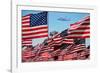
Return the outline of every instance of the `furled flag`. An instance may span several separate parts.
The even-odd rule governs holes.
[[[31,14],[24,16],[22,16],[22,40],[25,46],[26,40],[27,42],[27,44],[30,44],[31,42],[28,43],[27,39],[28,40],[33,40],[31,39],[38,38],[48,37],[48,31],[47,18],[47,14],[49,13],[45,12],[41,12],[36,14]],[[22,43],[22,45],[23,45],[23,44]]]
[[[75,23],[70,25],[70,27],[68,31],[69,35],[68,34],[67,38],[89,38],[90,36],[90,16],[87,16],[87,17],[78,22]]]

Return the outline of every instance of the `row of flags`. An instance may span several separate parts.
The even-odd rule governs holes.
[[[22,16],[22,46],[28,46],[32,45],[32,39],[41,38],[48,37],[48,24],[47,26],[48,22],[47,20],[48,12],[44,11],[46,12],[42,12],[35,14],[29,14],[25,16]],[[49,45],[60,45],[64,43],[67,44],[72,44],[74,43],[74,39],[79,38],[90,38],[90,16],[88,16],[86,17],[80,21],[76,22],[77,23],[70,24],[70,27],[66,33],[68,33],[68,35],[64,37],[61,37],[60,34],[55,35],[47,39],[49,40],[47,41]]]
[[[48,35],[48,22],[47,20],[48,12],[42,12],[35,14],[31,14],[24,16],[22,16],[22,45],[24,49],[23,51],[22,49],[22,62],[31,62],[46,61],[50,61],[61,60],[59,61],[67,60],[84,59],[88,59],[89,57],[89,48],[91,47],[86,47],[86,45],[79,42],[84,42],[84,40],[82,40],[82,39],[89,38],[90,38],[90,17],[88,16],[81,20],[75,23],[71,24],[70,23],[70,28],[68,28],[68,30],[63,33],[69,34],[67,35],[61,36],[61,34],[59,33],[56,34],[50,37],[49,38]],[[44,40],[44,42],[40,44],[35,45],[37,46],[32,47],[32,39],[41,38],[45,38],[43,37],[48,37],[47,39],[48,40]],[[79,40],[81,39],[81,41]]]
[[[74,39],[67,39],[65,36],[65,38],[60,36],[60,34],[57,34],[57,35],[53,37],[48,39],[47,41],[48,45],[52,46],[56,45],[69,44],[74,44]]]
[[[61,49],[58,47],[55,51],[55,46],[50,47],[42,45],[43,44],[39,45],[39,44],[33,48],[31,47],[27,47],[23,50],[22,51],[22,62],[31,62],[46,61],[57,61],[72,60],[82,60],[89,59],[90,51],[89,53],[89,48],[84,45],[86,44],[79,44],[77,45],[73,44],[75,45],[70,45],[67,47],[64,48],[66,49]]]

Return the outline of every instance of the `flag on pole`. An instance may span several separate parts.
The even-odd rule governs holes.
[[[88,15],[87,17],[80,21],[70,25],[70,27],[68,31],[69,35],[68,34],[67,38],[89,38],[90,36],[90,17]]]
[[[48,37],[48,31],[47,18],[47,14],[49,13],[45,12],[39,12],[41,13],[34,14],[30,14],[22,17],[22,39],[23,43],[27,43],[26,42],[27,40],[31,40],[35,38],[39,38]],[[27,44],[27,45],[31,43],[30,42],[28,43]],[[24,44],[24,45],[25,45],[26,44]]]

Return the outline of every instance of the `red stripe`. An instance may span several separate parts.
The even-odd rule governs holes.
[[[82,27],[85,28],[86,26],[86,28],[91,26],[87,25],[78,25],[80,26],[76,25],[78,26],[71,26],[72,30],[73,29],[77,28],[75,29],[79,28],[83,28]],[[83,26],[84,26],[85,27],[83,27]]]
[[[55,41],[61,41],[63,39],[61,38],[59,39],[52,39]]]
[[[22,43],[22,45],[27,44],[31,44],[32,46],[32,43]]]
[[[86,23],[83,23],[79,26],[84,25],[90,25],[90,22]]]
[[[84,31],[82,32],[72,32],[69,34],[90,34],[90,32],[86,31],[87,32]]]
[[[33,46],[31,44],[27,45],[24,44],[24,45],[21,46]]]
[[[28,43],[21,43],[24,44],[32,44],[32,42]]]
[[[51,45],[55,46],[58,46],[62,44],[63,43],[55,43]]]
[[[68,36],[66,37],[70,39],[73,38],[90,38],[89,34],[88,36]]]
[[[90,21],[90,18],[86,19],[83,21]]]
[[[32,41],[32,39],[22,39],[22,43],[24,41]]]
[[[32,39],[37,38],[49,37],[48,36],[48,34],[44,35],[36,36],[34,36],[26,38],[22,38],[22,40]]]
[[[39,34],[46,33],[49,31],[47,30],[45,31],[33,32],[25,34],[22,34],[22,36],[26,36]]]
[[[32,39],[27,39],[25,40],[21,40],[24,41],[32,41]]]
[[[29,39],[31,40],[22,40],[22,42],[27,42],[25,41],[31,42],[33,40]]]
[[[53,41],[49,43],[48,42],[48,46],[52,46],[54,43],[54,41]]]
[[[72,26],[70,27],[77,26],[80,25],[78,26],[85,25],[89,25],[91,23],[76,23],[69,25]]]
[[[22,46],[29,46],[33,44],[31,44],[22,44]]]
[[[53,41],[52,39],[48,39],[47,42],[48,43],[49,43]]]
[[[30,23],[30,21],[24,21],[26,22],[22,22],[22,24]]]
[[[22,21],[30,19],[29,17],[25,17],[27,18],[22,18]]]
[[[22,28],[29,27],[31,26],[29,25],[22,25]]]
[[[62,41],[56,41],[53,43],[58,44],[62,43]]]
[[[69,29],[69,32],[77,30],[84,30],[84,31],[88,29],[90,29],[90,27],[80,27],[76,29]]]
[[[73,47],[74,50],[79,49],[86,48],[86,46],[84,45],[80,45],[76,46],[74,49]]]
[[[22,32],[27,31],[37,30],[44,29],[48,29],[48,26],[44,26],[44,27],[32,28],[30,26],[30,29],[22,29]]]
[[[67,40],[63,40],[63,43],[73,44],[75,42],[72,40],[65,39]]]
[[[73,40],[62,40],[65,42],[73,42]]]
[[[73,44],[73,42],[69,42],[65,41],[63,43],[69,44]]]
[[[55,44],[60,44],[62,42],[62,38],[57,38],[59,39],[55,38],[54,41]]]

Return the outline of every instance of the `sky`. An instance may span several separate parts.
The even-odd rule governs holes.
[[[89,13],[85,13],[73,12],[55,12],[51,11],[53,12],[49,11],[48,14],[48,26],[49,26],[48,30],[48,34],[50,34],[50,32],[55,31],[59,32],[59,33],[64,30],[70,27],[70,24],[72,24],[80,20],[89,15],[91,15]],[[24,16],[28,14],[34,14],[42,12],[43,11],[26,10],[22,10],[22,16]],[[46,39],[44,38],[40,39],[33,39],[33,45],[34,45],[40,42],[40,43],[44,41],[42,40]],[[89,40],[88,39],[87,44],[89,44]],[[61,19],[66,19],[64,20],[59,20]]]

